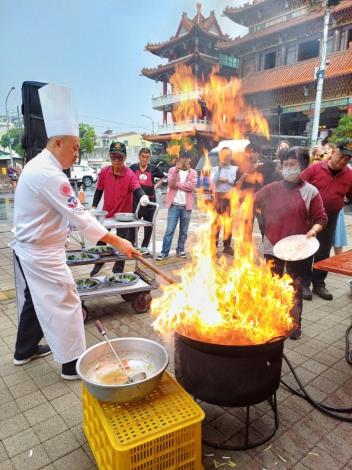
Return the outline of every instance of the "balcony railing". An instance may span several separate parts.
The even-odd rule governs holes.
[[[177,94],[171,94],[163,95],[156,97],[152,97],[152,105],[153,109],[159,110],[163,110],[165,107],[169,107],[175,104],[179,103],[183,101],[188,101],[200,99],[201,91],[200,89],[194,89],[189,91]]]
[[[194,130],[211,132],[212,129],[211,122],[212,121],[195,119],[193,120],[175,123],[159,124],[157,127],[156,133],[161,134],[165,134],[187,132]]]

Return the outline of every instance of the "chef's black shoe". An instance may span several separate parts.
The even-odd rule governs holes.
[[[318,286],[313,286],[313,292],[325,300],[333,300],[333,296],[324,285],[320,285]]]
[[[104,263],[99,263],[101,264],[95,264],[91,272],[90,273],[90,277],[93,277],[97,275],[103,267],[104,265]]]
[[[310,288],[306,286],[302,286],[302,297],[304,300],[311,301],[312,299],[312,294]]]
[[[49,345],[38,345],[36,352],[31,356],[29,358],[23,359],[17,359],[14,355],[13,364],[17,366],[18,366],[26,364],[33,360],[37,358],[44,357],[52,353],[51,349],[50,349]]]
[[[77,373],[76,367],[77,359],[66,363],[62,364],[62,368],[61,377],[65,380],[75,380],[80,379],[79,375]]]

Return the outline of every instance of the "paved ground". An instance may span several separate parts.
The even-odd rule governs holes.
[[[34,470],[39,469],[79,470],[96,468],[88,445],[81,429],[81,390],[79,382],[67,383],[60,379],[58,365],[49,358],[40,359],[21,367],[12,366],[12,357],[16,331],[16,308],[14,298],[14,283],[12,265],[12,256],[7,244],[11,237],[10,226],[3,223],[0,227],[0,447],[0,469]],[[292,469],[315,469],[319,470],[352,469],[352,424],[345,424],[324,416],[311,408],[309,404],[291,395],[281,387],[278,393],[280,421],[280,428],[271,443],[247,452],[217,451],[204,447],[203,452],[205,469],[221,468],[226,469],[233,468],[251,470]],[[296,342],[288,340],[285,344],[285,351],[307,388],[315,398],[339,405],[351,406],[352,388],[352,369],[344,359],[344,334],[351,321],[351,297],[345,277],[329,274],[328,287],[334,292],[334,302],[326,302],[316,297],[304,305],[303,338]],[[90,302],[89,307],[93,317],[102,319],[111,336],[142,336],[162,341],[152,330],[149,314],[134,315],[129,304],[111,296],[102,302]],[[203,426],[203,436],[216,441],[231,437],[239,431],[244,418],[243,410],[229,409],[206,405],[206,419]],[[265,404],[256,407],[252,414],[253,425],[258,433],[265,432],[273,423],[269,408]],[[87,343],[91,345],[101,340],[91,319],[86,326]],[[166,210],[161,210],[157,233],[159,247],[162,237]],[[174,370],[172,347],[167,344],[170,355],[170,371]],[[192,228],[198,224],[198,213],[193,213]],[[178,265],[174,263],[163,268],[172,272]],[[284,366],[284,374],[287,381],[293,383],[290,375]],[[351,241],[352,216],[347,217]],[[80,272],[87,272],[88,268],[75,268]]]

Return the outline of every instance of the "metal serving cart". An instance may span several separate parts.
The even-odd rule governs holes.
[[[78,292],[82,303],[82,312],[85,321],[88,317],[89,311],[84,301],[90,300],[107,296],[114,296],[119,295],[126,301],[130,303],[135,313],[144,313],[149,310],[152,298],[150,292],[158,287],[156,280],[150,276],[138,266],[138,261],[136,260],[135,272],[140,278],[137,283],[130,286],[111,285],[105,282],[103,277],[96,276],[102,283],[100,287],[94,290],[85,292]],[[138,204],[135,214],[135,220],[128,222],[121,222],[111,218],[105,219],[103,224],[107,229],[120,228],[136,229],[136,247],[138,248],[138,228],[149,226],[152,227],[152,256],[155,260],[156,254],[156,244],[155,223],[159,208],[159,204],[151,202],[149,204],[156,207],[152,222],[136,218],[140,208],[140,204]],[[116,261],[129,260],[126,256],[119,254],[114,255],[103,256],[96,260],[82,260],[69,267],[89,264],[108,263],[115,263]],[[83,239],[83,243],[82,247],[86,246]],[[67,255],[71,252],[67,250]]]

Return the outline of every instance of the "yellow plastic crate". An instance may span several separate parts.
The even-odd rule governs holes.
[[[170,374],[165,371],[160,385],[149,395],[136,403],[116,404],[105,402],[101,402],[91,395],[83,384],[83,429],[100,470],[202,470],[201,457],[201,422],[204,418],[204,412]]]

